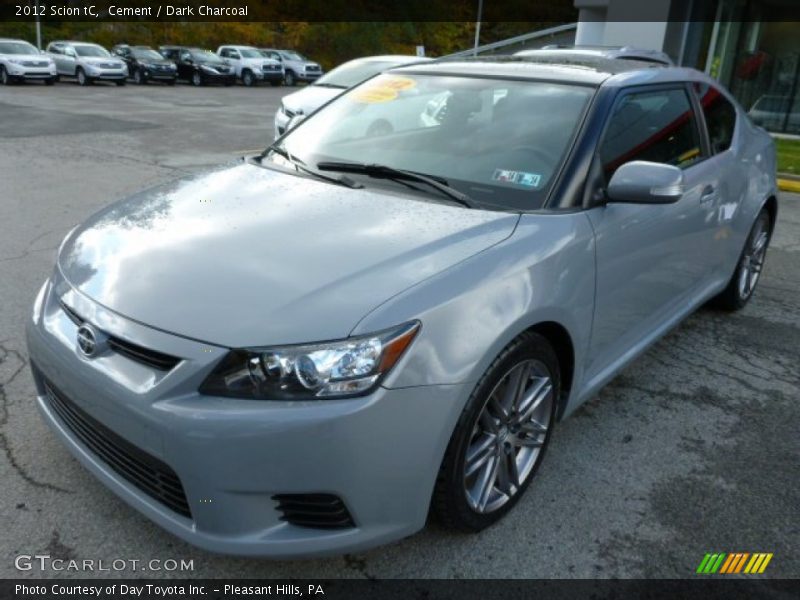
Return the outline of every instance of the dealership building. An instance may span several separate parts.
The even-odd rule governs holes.
[[[774,132],[800,134],[800,22],[796,21],[800,2],[796,0],[643,0],[574,0],[579,16],[574,38],[576,44],[603,45],[632,45],[664,51],[678,64],[703,70],[723,83],[737,98],[759,124]],[[630,22],[641,17],[648,20]]]

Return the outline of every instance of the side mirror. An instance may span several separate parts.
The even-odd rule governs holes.
[[[624,164],[617,169],[607,187],[607,195],[610,202],[652,204],[667,204],[676,202],[681,198],[684,192],[684,185],[683,172],[677,167],[670,165],[645,161],[633,161]]]

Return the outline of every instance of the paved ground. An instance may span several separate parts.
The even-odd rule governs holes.
[[[452,535],[433,526],[405,541],[360,555],[316,561],[276,562],[219,557],[195,549],[160,530],[113,496],[72,459],[36,415],[22,328],[37,288],[51,270],[55,249],[68,229],[99,207],[134,191],[263,145],[270,135],[272,114],[285,89],[116,87],[61,84],[51,89],[36,85],[0,89],[0,445],[0,577],[18,576],[13,564],[15,555],[40,553],[82,559],[194,559],[194,576],[313,577],[690,577],[705,552],[775,552],[768,575],[800,578],[799,462],[800,452],[800,196],[783,195],[780,218],[763,277],[753,302],[740,314],[728,315],[702,310],[685,322],[558,429],[538,479],[514,512],[502,523],[478,536]]]

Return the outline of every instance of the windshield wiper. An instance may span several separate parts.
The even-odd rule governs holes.
[[[317,163],[317,169],[323,171],[334,171],[364,174],[376,178],[382,178],[399,181],[412,181],[424,183],[437,190],[463,206],[470,208],[475,208],[476,204],[469,196],[449,186],[446,180],[441,179],[411,171],[393,168],[385,165],[329,161]]]
[[[262,161],[270,151],[275,153],[281,156],[291,163],[297,170],[311,175],[323,180],[355,189],[363,188],[364,186],[347,177],[336,177],[328,176],[313,169],[307,166],[306,163],[289,152],[283,146],[274,144],[267,147],[263,153],[259,157]]]

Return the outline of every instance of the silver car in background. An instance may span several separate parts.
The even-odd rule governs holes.
[[[17,82],[32,80],[42,80],[48,85],[54,84],[57,79],[56,66],[51,58],[43,54],[34,46],[23,40],[0,38],[0,83],[7,85]]]
[[[118,86],[124,86],[128,75],[128,68],[124,61],[112,55],[103,47],[93,43],[69,41],[54,41],[48,44],[46,51],[56,64],[58,75],[64,77],[74,77],[81,86],[91,85],[96,81],[106,81],[113,82]]]
[[[382,55],[359,58],[346,62],[330,71],[310,85],[298,91],[283,97],[280,105],[274,116],[274,135],[276,139],[285,132],[290,121],[294,118],[301,115],[305,117],[327,102],[339,95],[345,90],[358,84],[383,71],[393,67],[419,62],[425,62],[432,59],[414,56],[402,55]]]
[[[715,80],[691,69],[572,53],[567,57],[500,57],[438,61],[391,69],[341,94],[256,157],[162,185],[107,207],[70,232],[62,242],[54,270],[38,293],[26,329],[40,414],[78,460],[126,502],[177,536],[211,551],[272,557],[307,556],[356,551],[402,538],[423,528],[430,512],[449,528],[475,533],[508,514],[534,479],[555,427],[672,327],[707,301],[733,311],[752,299],[778,212],[774,142]],[[419,111],[389,131],[371,125]]]
[[[284,81],[287,86],[293,86],[300,82],[311,83],[323,75],[323,71],[320,65],[316,62],[310,60],[301,54],[293,50],[286,50],[266,48],[261,48],[260,51],[263,56],[280,62],[284,71]]]

